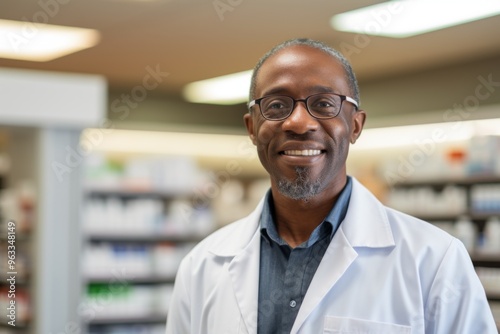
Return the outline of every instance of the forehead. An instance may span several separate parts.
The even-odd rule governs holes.
[[[349,91],[345,70],[340,62],[333,56],[321,50],[309,46],[301,45],[295,45],[280,50],[268,58],[261,67],[256,78],[256,86],[255,93],[256,97],[267,95],[271,93],[279,92],[297,95],[317,93],[317,87],[327,88],[333,92],[347,95]]]

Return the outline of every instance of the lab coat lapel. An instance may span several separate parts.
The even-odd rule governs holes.
[[[393,247],[395,244],[384,206],[363,186],[353,177],[353,187],[348,210],[345,217],[325,253],[307,291],[290,334],[296,334],[304,322],[334,285],[341,278],[358,256],[355,248],[359,247],[378,248]]]
[[[302,324],[328,292],[342,276],[350,265],[353,263],[357,256],[357,252],[351,247],[342,230],[340,228],[336,233],[334,240],[331,242],[324,255],[311,282],[310,287],[315,287],[307,291],[296,319],[292,328],[291,333],[297,333]]]
[[[252,213],[234,224],[240,224],[239,228],[234,230],[230,239],[223,243],[213,245],[209,251],[215,256],[228,259],[229,263],[227,268],[232,285],[232,289],[228,286],[226,292],[234,294],[244,325],[236,331],[239,333],[257,334],[258,296],[259,269],[260,261],[260,218],[265,198],[265,196]],[[238,310],[228,310],[228,312],[238,312]],[[242,327],[246,327],[244,331]]]
[[[249,229],[247,232],[253,233],[251,238],[244,248],[239,251],[233,258],[228,267],[228,271],[232,282],[235,295],[246,329],[249,334],[257,334],[258,296],[259,269],[260,259],[260,231],[256,226],[258,227],[262,206],[260,205],[247,219],[247,225]]]
[[[234,257],[229,266],[228,269],[233,285],[233,289],[246,327],[249,334],[255,334],[257,330],[258,294],[259,268],[260,242],[260,233],[255,233],[249,245],[240,253]]]

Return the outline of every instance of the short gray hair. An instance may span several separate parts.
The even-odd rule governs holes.
[[[273,55],[279,51],[288,47],[300,45],[311,47],[322,51],[330,55],[338,61],[340,62],[345,72],[349,87],[353,96],[352,97],[360,104],[359,88],[358,85],[357,80],[350,64],[346,58],[339,52],[331,47],[322,42],[306,38],[297,38],[288,40],[274,47],[269,51],[259,60],[254,68],[251,80],[249,99],[251,100],[255,99],[256,82],[256,78],[261,67],[269,57]]]

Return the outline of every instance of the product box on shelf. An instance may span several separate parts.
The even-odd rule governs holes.
[[[475,136],[469,140],[469,144],[467,164],[467,170],[468,174],[473,176],[478,175],[493,175],[500,176],[500,136]]]

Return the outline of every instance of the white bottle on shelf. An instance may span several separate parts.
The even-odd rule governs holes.
[[[469,217],[464,215],[459,217],[455,224],[455,235],[458,239],[462,241],[469,253],[473,253],[475,249],[476,244],[477,232],[474,224]]]
[[[488,253],[500,254],[500,219],[496,216],[491,216],[487,221],[484,230],[485,242],[485,246],[484,250]]]

